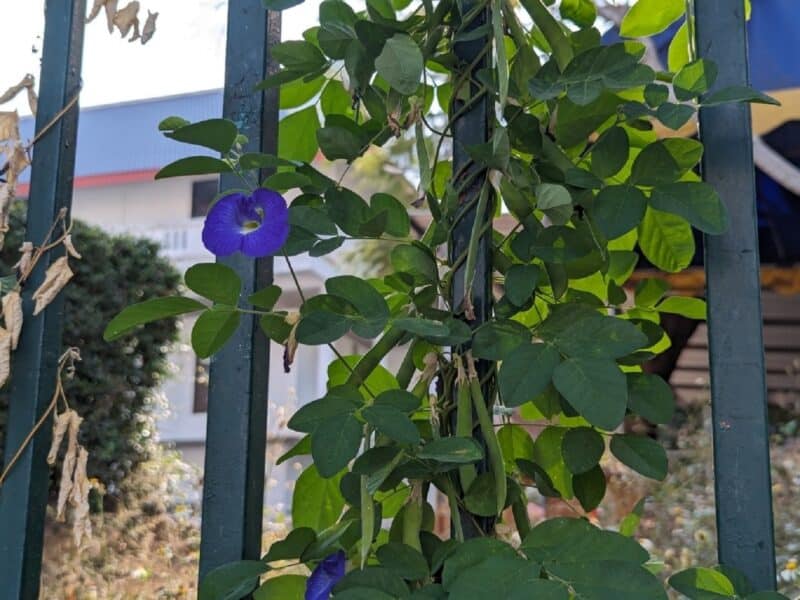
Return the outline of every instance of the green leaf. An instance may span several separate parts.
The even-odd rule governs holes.
[[[367,377],[366,384],[372,394],[370,394],[362,387],[360,388],[362,397],[371,398],[373,394],[379,394],[385,391],[399,388],[396,378],[386,368],[381,365],[377,365]],[[331,388],[345,383],[361,357],[360,355],[350,355],[334,361],[328,365],[328,386]]]
[[[624,464],[641,474],[652,479],[663,480],[667,473],[667,456],[660,443],[650,438],[631,434],[619,434],[612,437],[610,448],[612,454]]]
[[[644,92],[645,102],[652,108],[656,108],[665,102],[669,99],[669,89],[666,85],[655,83],[646,85]]]
[[[669,283],[663,279],[657,278],[646,278],[637,283],[635,290],[635,306],[645,308],[651,308],[660,300],[669,288]]]
[[[183,158],[168,164],[159,170],[155,175],[155,180],[175,177],[211,174],[231,172],[232,170],[230,164],[217,158],[206,156],[192,156]]]
[[[506,472],[513,472],[516,468],[516,460],[519,459],[531,460],[533,458],[534,444],[530,434],[523,426],[507,424],[501,427],[497,434],[498,441],[501,449],[504,460]]]
[[[356,456],[362,440],[362,426],[354,416],[345,414],[321,421],[312,434],[311,454],[319,474],[323,478],[333,477],[346,466]]]
[[[672,273],[678,272],[690,265],[695,253],[695,243],[690,225],[682,218],[673,214],[660,211],[648,207],[643,220],[638,230],[638,242],[647,260],[660,269]]]
[[[598,177],[605,178],[611,177],[620,171],[628,159],[630,142],[627,134],[622,127],[614,126],[605,131],[593,146],[591,152],[591,169]]]
[[[561,264],[582,258],[591,253],[595,248],[594,240],[584,231],[564,226],[551,226],[542,230],[537,236],[530,249],[533,255],[549,263]]]
[[[392,265],[395,271],[412,275],[417,283],[422,284],[432,284],[438,282],[438,271],[435,260],[428,249],[417,244],[399,244],[393,249],[390,256]]]
[[[570,584],[578,597],[590,600],[668,600],[660,581],[642,566],[616,560],[607,560],[587,563],[554,563],[546,565],[546,570],[553,576]]]
[[[364,569],[355,569],[346,574],[339,582],[334,589],[335,596],[340,597],[345,591],[366,588],[372,594],[371,598],[381,599],[380,592],[386,594],[391,598],[406,598],[409,594],[408,586],[394,571],[381,567],[369,566]],[[366,600],[366,596],[361,597]]]
[[[641,37],[652,36],[665,30],[673,23],[685,15],[685,5],[683,0],[638,0],[625,15],[620,26],[620,35],[627,37]]]
[[[181,117],[177,116],[171,116],[160,121],[158,126],[158,130],[162,132],[167,131],[171,131],[185,126],[191,124],[191,122]]]
[[[597,466],[605,450],[605,444],[601,435],[593,429],[588,427],[579,427],[568,430],[563,437],[561,451],[567,468],[574,474],[580,474],[586,472]]]
[[[387,390],[377,395],[375,399],[375,406],[387,405],[393,407],[401,412],[408,413],[415,411],[420,406],[421,400],[419,397],[405,390],[397,389]]]
[[[565,147],[570,147],[586,142],[588,137],[604,123],[616,114],[618,105],[620,101],[618,97],[609,93],[603,93],[596,100],[585,106],[578,105],[567,98],[562,98],[558,103],[558,119],[556,125],[556,136],[559,142]]]
[[[394,572],[404,579],[411,580],[419,580],[428,577],[429,573],[429,569],[428,564],[424,556],[417,550],[405,544],[396,542],[390,542],[378,548],[376,555],[379,562],[386,568]]]
[[[207,306],[193,299],[177,296],[170,297],[156,298],[140,303],[129,306],[115,316],[107,326],[103,334],[104,341],[112,341],[140,325],[154,321],[206,309]]]
[[[552,340],[556,347],[564,354],[571,357],[620,358],[648,345],[647,337],[634,325],[629,321],[615,317],[600,315],[595,313],[582,318],[578,318],[567,324],[553,336]]]
[[[376,404],[372,406],[364,408],[361,413],[364,419],[377,430],[400,444],[417,445],[420,440],[419,431],[406,414],[390,405]]]
[[[263,561],[246,560],[225,564],[211,570],[203,579],[199,587],[198,600],[238,600],[246,595],[256,587],[260,576],[268,571],[269,567]]]
[[[288,460],[297,456],[310,455],[311,451],[311,435],[307,435],[302,438],[287,451],[278,458],[275,464],[280,465]]]
[[[334,524],[340,516],[345,503],[338,486],[343,473],[327,479],[320,477],[316,467],[312,464],[303,471],[295,484],[292,503],[292,522],[294,527],[309,527],[316,531],[320,531]]]
[[[235,271],[226,265],[215,263],[199,263],[190,267],[186,272],[184,278],[187,287],[196,293],[214,302],[233,306],[237,305],[241,287],[241,281]]]
[[[675,94],[678,100],[689,100],[698,96],[709,90],[716,80],[718,69],[714,62],[703,59],[697,59],[683,66],[679,72],[673,77],[673,85]]]
[[[351,319],[347,316],[323,309],[303,315],[295,331],[295,335],[298,342],[305,345],[319,345],[331,343],[342,337],[350,330],[353,323]]]
[[[197,355],[202,358],[210,356],[220,349],[236,330],[240,321],[240,311],[227,308],[214,308],[203,312],[196,321],[192,329],[191,338],[192,347]]]
[[[355,276],[345,275],[327,279],[325,283],[326,290],[330,294],[344,298],[353,305],[364,320],[364,322],[358,322],[353,325],[354,332],[361,337],[370,338],[374,337],[381,333],[389,319],[390,314],[388,306],[382,295],[369,283]]]
[[[728,212],[716,191],[708,184],[704,182],[679,182],[670,184],[654,187],[650,200],[650,204],[654,209],[678,215],[682,217],[699,230],[712,235],[720,234],[726,231],[728,226]]]
[[[561,449],[564,435],[568,429],[561,427],[548,426],[538,435],[534,443],[534,464],[543,470],[549,479],[549,483],[560,496],[568,499],[573,497],[572,477],[564,461]],[[525,463],[523,459],[516,463],[522,468]],[[537,480],[537,487],[543,492],[541,483]]]
[[[682,571],[670,577],[668,581],[669,585],[692,600],[712,600],[735,597],[735,590],[733,584],[723,573],[713,569],[701,567],[697,567]]]
[[[516,321],[506,320],[493,320],[482,325],[476,329],[473,337],[472,350],[474,357],[490,360],[503,360],[514,350],[522,344],[531,340],[531,334],[525,327]]]
[[[628,407],[633,412],[655,424],[666,424],[671,421],[675,408],[675,403],[672,389],[666,381],[657,375],[645,373],[626,373],[628,389]]]
[[[695,140],[680,138],[668,138],[651,143],[639,153],[634,161],[629,182],[636,185],[655,186],[672,183],[676,181],[686,172],[698,164],[703,153],[703,145]]]
[[[568,190],[564,186],[557,184],[544,183],[536,186],[535,194],[537,199],[537,208],[543,211],[554,224],[559,225],[565,225],[569,220],[573,211],[572,202],[572,198]]]
[[[260,559],[264,562],[270,562],[274,561],[300,558],[303,553],[317,538],[316,534],[313,529],[305,527],[301,527],[292,530],[284,540],[280,540],[273,543],[266,554]]]
[[[677,314],[690,319],[702,320],[706,320],[707,316],[707,306],[705,301],[699,298],[671,296],[666,298],[654,308],[658,311],[665,313]]]
[[[786,596],[777,592],[767,591],[761,591],[745,596],[743,600],[791,600]]]
[[[319,129],[320,125],[315,106],[311,106],[286,116],[279,122],[278,145],[278,153],[281,158],[306,162],[311,162],[317,154],[318,145],[315,132]]]
[[[690,105],[678,104],[666,102],[659,106],[656,112],[656,117],[666,126],[674,130],[678,130],[686,124],[695,114],[695,108]]]
[[[596,509],[600,504],[605,496],[606,488],[606,476],[603,470],[599,465],[595,465],[593,468],[585,472],[578,474],[573,477],[573,487],[574,493],[584,511],[590,512]]]
[[[288,337],[291,331],[292,327],[286,320],[285,315],[281,314],[268,314],[262,316],[259,320],[259,326],[269,339],[280,344],[285,344]]]
[[[509,599],[511,588],[518,588],[522,582],[535,582],[540,580],[540,569],[539,565],[525,560],[518,556],[490,556],[467,568],[462,569],[457,577],[446,586],[449,598],[461,600],[484,600],[488,598]],[[540,599],[539,594],[526,597]]]
[[[521,343],[503,361],[498,376],[498,385],[501,396],[505,405],[509,407],[517,407],[535,398],[545,390],[551,381],[553,373],[560,360],[560,356],[551,346],[544,344],[533,344]]]
[[[407,237],[410,229],[410,219],[406,208],[398,199],[391,195],[384,193],[375,193],[370,199],[370,207],[375,213],[387,212],[387,220],[385,230],[387,234],[397,237]]]
[[[638,226],[644,217],[647,206],[647,199],[643,192],[634,186],[624,184],[608,186],[601,190],[591,206],[590,212],[598,229],[609,239],[617,238]]]
[[[317,130],[317,139],[320,149],[327,159],[332,160],[342,159],[352,161],[359,157],[369,145],[370,136],[353,121],[346,117],[341,117],[337,115],[330,115],[326,120],[326,125]]]
[[[409,35],[398,33],[387,40],[381,52],[375,60],[375,67],[379,75],[385,79],[395,90],[405,95],[411,95],[415,93],[419,85],[423,69],[423,56],[419,47]]]
[[[712,93],[703,98],[701,102],[702,106],[712,106],[729,103],[744,102],[766,104],[780,106],[779,101],[748,86],[730,86]]]
[[[275,60],[290,70],[305,73],[312,73],[321,70],[327,64],[327,60],[320,50],[313,44],[304,40],[290,40],[274,45],[271,49],[271,58]]]
[[[668,69],[673,72],[677,72],[686,64],[691,60],[690,51],[689,31],[687,22],[684,22],[678,29],[669,45],[668,52]]]
[[[438,321],[412,317],[406,317],[393,320],[393,326],[400,330],[408,332],[421,337],[427,337],[446,336],[449,332],[449,328],[444,324]]]
[[[236,124],[229,120],[216,118],[189,124],[170,131],[164,131],[165,136],[180,142],[206,147],[224,154],[230,150],[238,134]]]
[[[281,86],[280,91],[280,103],[279,108],[284,110],[297,107],[306,103],[319,94],[325,81],[325,77],[317,77],[309,82],[299,79]]]
[[[302,575],[294,575],[290,574],[269,578],[253,593],[253,600],[272,600],[278,598],[282,600],[303,600],[306,592],[307,577]]]
[[[370,208],[360,196],[351,190],[344,188],[338,188],[332,187],[325,192],[325,207],[329,215],[340,228],[347,234],[353,236],[359,236],[362,225],[370,219]]]
[[[621,562],[638,565],[645,563],[649,557],[648,553],[635,541],[615,532],[597,528],[584,519],[560,517],[543,521],[533,528],[523,541],[521,549],[530,559],[546,563],[557,562],[583,563],[587,562],[604,561],[610,556]]]
[[[438,462],[454,464],[463,464],[476,462],[483,458],[483,451],[479,445],[471,438],[446,437],[433,440],[425,444],[421,450],[417,453],[417,458],[433,460]]]
[[[361,406],[361,395],[354,386],[346,385],[339,385],[330,389],[324,398],[310,402],[300,407],[289,420],[287,426],[294,431],[309,433],[313,433],[322,422],[339,417],[352,415]]]
[[[623,420],[627,404],[627,390],[625,377],[614,362],[609,359],[576,357],[567,359],[556,368],[553,377],[553,382],[556,388],[576,411],[596,427],[609,431],[614,430]]]
[[[534,293],[541,274],[541,270],[537,265],[519,264],[514,264],[506,271],[505,280],[505,297],[516,306],[523,306],[534,299]]]
[[[281,288],[277,285],[271,284],[248,296],[248,302],[252,305],[256,307],[270,312],[274,307],[282,292]]]

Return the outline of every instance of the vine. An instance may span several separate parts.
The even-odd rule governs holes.
[[[376,341],[365,355],[339,357],[328,367],[328,392],[297,410],[287,425],[305,437],[278,461],[310,453],[313,461],[296,482],[292,515],[295,528],[260,560],[228,564],[210,573],[201,585],[200,598],[239,598],[258,588],[254,597],[357,598],[667,598],[656,564],[633,538],[639,513],[634,511],[615,532],[597,528],[587,519],[604,499],[606,481],[601,462],[606,451],[643,476],[661,480],[667,475],[667,455],[657,440],[620,431],[626,416],[635,415],[656,424],[669,422],[675,405],[668,384],[641,367],[671,343],[658,321],[664,312],[704,319],[705,302],[668,294],[663,279],[646,279],[629,291],[625,286],[640,259],[667,273],[685,269],[696,254],[692,227],[710,235],[725,231],[728,216],[719,196],[695,171],[704,149],[699,141],[657,133],[682,128],[700,107],[726,102],[774,102],[752,88],[715,88],[716,67],[707,60],[688,60],[675,71],[657,72],[644,62],[645,47],[639,40],[602,45],[593,1],[561,2],[561,21],[540,0],[459,2],[448,0],[369,0],[359,13],[342,0],[323,0],[317,26],[271,50],[284,69],[262,81],[260,90],[279,88],[281,107],[290,112],[280,123],[278,156],[250,152],[232,121],[215,119],[194,123],[170,116],[159,127],[168,138],[217,150],[220,157],[192,156],[165,166],[156,177],[236,172],[246,188],[224,191],[207,216],[202,240],[214,254],[283,255],[289,266],[295,255],[323,256],[356,239],[390,241],[392,272],[383,278],[331,277],[320,295],[302,297],[299,314],[274,309],[282,290],[273,284],[243,300],[236,272],[221,264],[201,263],[186,271],[186,286],[198,296],[162,298],[131,306],[109,323],[105,337],[111,341],[154,319],[199,312],[191,337],[196,354],[209,357],[227,341],[243,312],[258,314],[264,334],[287,347],[287,368],[298,344],[331,345],[348,333]],[[365,198],[345,185],[350,164],[398,136],[414,140],[418,168],[412,177],[433,221],[417,240],[410,234],[408,209],[387,190]],[[754,595],[730,569],[691,569],[670,578],[670,586],[691,598],[781,598],[770,591]],[[653,35],[684,15],[683,10],[648,11],[643,0],[623,19],[622,32]],[[557,518],[532,526],[526,513],[530,489],[569,503],[579,518]],[[444,540],[433,533],[433,490],[447,500],[453,534]],[[318,151],[347,165],[336,182],[310,163]],[[288,559],[311,569],[310,577],[272,574]],[[396,374],[381,365],[387,354],[399,351],[405,355]],[[509,416],[518,413],[542,426],[537,438]],[[267,8],[281,11],[297,1],[264,0]],[[258,168],[278,170],[256,186]],[[298,191],[289,207],[279,194]]]

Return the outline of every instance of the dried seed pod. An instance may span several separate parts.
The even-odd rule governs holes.
[[[32,257],[34,249],[33,243],[29,241],[25,241],[18,250],[21,254],[20,258],[13,268],[18,270],[18,272],[21,278],[26,278],[30,271],[32,262]]]
[[[0,112],[0,141],[10,141],[15,144],[20,139],[19,128],[19,116],[16,110],[12,111],[4,111]]]
[[[33,316],[37,315],[48,306],[66,284],[72,278],[73,273],[68,264],[68,260],[67,256],[62,256],[57,259],[47,270],[44,281],[34,293],[32,297],[35,302]]]
[[[3,316],[6,330],[11,334],[11,349],[16,350],[23,322],[23,317],[21,296],[17,290],[12,290],[2,297]]]
[[[65,521],[65,512],[67,503],[71,495],[74,481],[73,477],[78,459],[78,452],[79,448],[78,439],[78,433],[82,418],[73,410],[64,411],[70,415],[69,425],[67,429],[67,448],[63,462],[57,502],[57,520],[61,521]]]
[[[82,540],[91,536],[92,530],[90,518],[89,495],[92,485],[87,476],[88,451],[83,447],[79,445],[77,460],[75,465],[72,489],[70,496],[70,503],[73,507],[73,536],[77,547],[81,547]]]

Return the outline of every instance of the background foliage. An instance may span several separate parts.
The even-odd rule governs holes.
[[[82,361],[77,363],[76,376],[66,382],[66,392],[71,404],[84,419],[81,429],[81,443],[90,449],[88,471],[89,477],[97,477],[106,487],[112,499],[116,496],[125,477],[140,463],[149,458],[155,443],[155,412],[159,402],[154,393],[168,371],[168,352],[178,333],[175,319],[165,319],[140,330],[122,344],[109,344],[102,340],[102,331],[108,320],[128,304],[177,292],[181,276],[168,261],[158,255],[158,245],[152,241],[108,234],[97,228],[76,220],[73,231],[74,242],[84,258],[74,263],[75,277],[65,291],[64,347],[75,346],[81,349]],[[11,229],[0,257],[3,275],[8,275],[18,256],[17,249],[24,239],[24,206],[20,203],[15,206],[11,216]],[[2,459],[8,395],[8,385],[0,395],[0,463]]]

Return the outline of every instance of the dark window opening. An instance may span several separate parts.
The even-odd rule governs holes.
[[[191,217],[204,217],[208,210],[218,191],[218,180],[205,180],[193,182],[192,187],[192,194]]]

